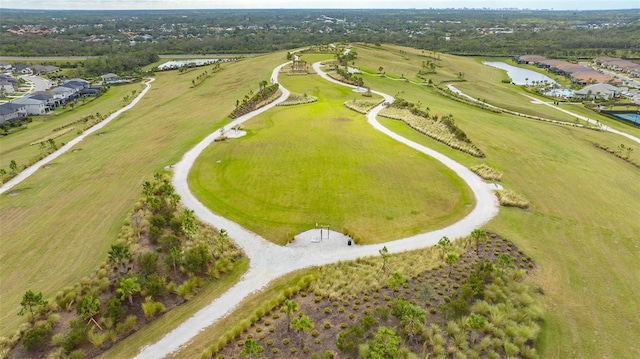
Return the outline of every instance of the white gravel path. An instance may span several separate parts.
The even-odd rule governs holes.
[[[548,106],[594,125],[599,126],[600,130],[617,134],[625,137],[635,142],[640,143],[640,138],[634,136],[624,132],[612,128],[601,123],[600,122],[581,115],[576,114],[560,107],[526,94],[520,94],[531,99],[533,104]],[[451,84],[446,85],[451,91],[472,101],[477,102],[489,107],[504,111],[506,111],[499,107],[491,105],[476,99],[464,93]],[[567,122],[553,120],[547,119],[548,123],[549,122],[567,125]],[[518,115],[523,115],[523,114],[513,111],[508,111]],[[585,126],[579,125],[578,127],[583,127]]]
[[[216,227],[226,229],[228,234],[250,259],[250,267],[243,277],[233,287],[155,343],[142,348],[136,358],[162,358],[180,349],[201,331],[229,313],[248,295],[259,290],[278,277],[298,269],[366,256],[377,255],[383,244],[373,245],[332,246],[328,245],[315,246],[307,245],[278,246],[269,242],[232,221],[213,213],[198,201],[189,190],[187,180],[189,171],[199,154],[221,134],[219,130],[210,135],[188,152],[184,156],[174,167],[173,184],[185,207],[191,208],[200,219]],[[442,229],[390,242],[384,244],[391,253],[427,247],[437,243],[442,236],[457,238],[465,236],[491,219],[498,213],[498,202],[493,193],[494,185],[483,182],[479,177],[462,165],[439,153],[402,137],[383,127],[376,119],[377,113],[384,107],[380,105],[372,110],[367,117],[369,122],[374,128],[395,139],[413,148],[436,158],[459,175],[471,187],[476,199],[476,207],[463,219]],[[285,100],[290,92],[281,86],[282,96],[271,104],[235,120],[228,127],[230,128],[245,121]],[[328,77],[320,68],[320,63],[315,63],[312,68],[326,80],[342,85],[346,85]],[[271,80],[277,82],[278,73],[285,64],[274,69]],[[391,96],[375,91],[389,102],[395,100]]]
[[[617,130],[603,124],[596,120],[594,120],[584,116],[576,114],[560,107],[544,101],[542,101],[534,97],[524,94],[522,95],[534,100],[539,101],[535,104],[542,104],[548,106],[565,113],[587,122],[594,125],[598,126],[600,130],[609,132],[617,134],[625,137],[637,143],[640,143],[640,138],[634,136],[629,134],[622,131]]]
[[[17,185],[37,171],[41,167],[50,162],[71,149],[74,146],[93,133],[101,129],[122,113],[132,108],[144,97],[151,87],[151,84],[156,78],[149,78],[145,84],[145,87],[132,102],[118,110],[99,123],[84,132],[79,136],[70,141],[51,154],[22,171],[18,175],[2,185],[0,188],[0,195]]]

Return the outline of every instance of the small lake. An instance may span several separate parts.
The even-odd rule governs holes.
[[[194,66],[201,66],[214,63],[220,60],[218,59],[191,59],[189,60],[174,60],[166,62],[158,66],[159,71],[160,70],[175,69],[191,64]]]
[[[513,66],[503,62],[499,62],[483,61],[482,63],[486,65],[501,69],[506,71],[511,80],[511,82],[517,85],[524,85],[532,83],[532,81],[544,82],[545,81],[550,84],[556,84],[556,82],[547,76],[531,70],[525,69],[519,67]]]

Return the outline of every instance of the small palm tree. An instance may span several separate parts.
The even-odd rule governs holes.
[[[294,300],[285,300],[283,310],[284,308],[284,312],[289,316],[290,321],[292,321],[293,315],[298,309],[298,303]],[[287,328],[289,330],[291,326]]]
[[[485,231],[481,229],[476,229],[471,232],[471,237],[475,240],[476,246],[476,254],[480,253],[479,252],[479,246],[481,239],[486,239],[486,231]]]
[[[457,262],[458,258],[458,255],[454,253],[447,253],[445,260],[449,265],[449,271],[448,276],[450,276],[452,269],[454,263]]]
[[[302,335],[301,337],[300,332],[307,332],[314,328],[314,323],[310,320],[308,316],[304,315],[300,315],[300,316],[293,319],[291,321],[290,327],[294,329],[299,336],[300,334],[300,348],[302,349],[304,345],[304,341]]]

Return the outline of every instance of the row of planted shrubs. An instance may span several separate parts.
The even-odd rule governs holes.
[[[232,120],[255,110],[261,106],[266,104],[271,100],[275,100],[274,96],[280,88],[278,83],[268,85],[267,81],[260,81],[258,92],[254,93],[252,89],[242,100],[236,100],[236,107],[229,116]]]
[[[475,157],[485,157],[484,153],[470,141],[466,134],[456,125],[452,115],[446,115],[439,118],[435,115],[431,116],[428,111],[423,110],[417,105],[400,98],[398,98],[379,113],[380,116],[402,121],[415,130],[444,144],[455,149],[468,153]]]

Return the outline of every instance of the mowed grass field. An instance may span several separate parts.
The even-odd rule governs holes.
[[[505,173],[502,185],[525,196],[532,204],[528,210],[502,208],[496,218],[484,227],[505,235],[535,259],[540,266],[527,279],[545,293],[538,297],[546,313],[537,347],[541,358],[637,358],[640,354],[637,338],[640,328],[637,299],[640,295],[640,265],[640,209],[636,200],[640,197],[640,170],[593,146],[594,141],[614,148],[620,143],[636,148],[637,144],[618,135],[539,122],[504,114],[496,114],[442,98],[427,88],[394,81],[364,76],[367,85],[374,89],[393,94],[401,92],[404,97],[430,107],[432,114],[454,114],[456,122],[487,155],[485,159],[476,159],[419,134],[399,121],[380,118],[381,123],[405,137],[433,148],[468,166],[485,163]],[[226,327],[220,324],[203,333],[180,353],[188,357],[199,355],[205,347],[215,343]],[[388,52],[373,52],[364,58],[359,48],[360,58],[355,62],[388,63]],[[466,74],[472,74],[478,65],[475,59],[455,58],[458,68],[467,68]],[[411,49],[402,48],[410,59],[402,70],[408,72],[413,62],[421,63],[411,56]],[[523,112],[532,113],[540,106],[525,102],[521,104]],[[590,117],[594,114],[574,105],[566,106]],[[640,162],[640,154],[632,153],[632,159]],[[270,294],[275,286],[271,286],[263,291]],[[245,318],[234,314],[235,321]],[[634,135],[634,130],[620,126]],[[509,103],[496,102],[502,106]]]
[[[541,358],[637,358],[640,354],[637,338],[640,328],[637,299],[640,295],[640,232],[638,199],[640,195],[640,170],[591,145],[596,142],[615,148],[620,143],[636,148],[637,144],[616,135],[538,122],[512,116],[495,114],[442,98],[429,89],[396,81],[365,77],[365,82],[373,89],[395,94],[401,91],[406,98],[430,107],[433,114],[454,114],[456,122],[487,155],[486,159],[475,159],[415,133],[398,121],[380,120],[387,126],[411,139],[424,143],[469,166],[484,162],[504,173],[503,185],[525,196],[532,203],[529,210],[503,208],[485,228],[506,235],[540,264],[530,280],[545,292],[540,298],[546,312],[542,336],[537,345]],[[8,334],[22,319],[16,315],[22,295],[27,289],[42,290],[49,298],[62,286],[73,283],[92,271],[104,259],[124,217],[139,195],[142,181],[180,157],[183,152],[225,121],[224,117],[250,88],[256,90],[258,81],[268,78],[272,68],[284,61],[282,53],[222,66],[223,70],[195,89],[189,89],[190,81],[201,72],[178,76],[174,73],[159,74],[153,89],[137,107],[105,128],[105,136],[92,136],[80,144],[81,151],[63,156],[49,169],[40,171],[17,187],[18,196],[0,196],[0,214],[2,218],[0,249],[0,334]],[[469,80],[481,66],[473,59],[451,57],[451,75],[460,68]],[[398,61],[397,66],[417,72],[421,63],[420,50],[403,49],[408,60]],[[265,122],[264,129],[250,128],[250,137],[234,141],[252,141],[277,125],[275,116],[272,123]],[[358,50],[363,60],[386,67],[375,51],[365,56]],[[526,100],[521,105],[524,112],[540,110]],[[493,100],[501,107],[521,95]],[[637,150],[631,156],[636,162],[640,161],[640,154]],[[490,86],[482,97],[494,96]],[[192,352],[196,357],[202,351],[201,347]]]
[[[438,113],[453,113],[457,123],[488,156],[484,159],[473,159],[416,133],[398,121],[380,119],[386,126],[407,137],[436,149],[469,166],[484,162],[504,173],[503,185],[521,194],[532,203],[529,210],[505,208],[485,227],[508,237],[539,263],[539,268],[529,279],[545,292],[540,298],[546,313],[538,349],[542,358],[635,358],[640,356],[640,346],[637,339],[640,328],[637,299],[640,295],[640,242],[640,208],[637,201],[640,196],[640,170],[593,146],[596,142],[614,148],[621,144],[637,148],[638,144],[619,135],[538,122],[508,115],[496,114],[444,99],[425,88],[394,81],[364,77],[374,90],[378,85],[391,94],[403,91],[403,96],[422,103]],[[488,79],[499,82],[499,76],[483,78],[487,83],[464,82],[464,90],[492,98],[498,106],[509,107],[510,101],[525,98],[517,93],[503,97],[503,89],[494,93]],[[466,75],[481,73],[475,59],[456,58],[456,68],[467,68]],[[526,98],[518,103],[518,110],[527,113],[539,112],[540,105],[531,104]],[[600,119],[604,123],[638,136],[637,129],[606,119]],[[593,118],[600,117],[578,105],[561,105],[571,111]],[[632,153],[631,158],[640,162],[640,154]]]
[[[363,116],[345,108],[343,102],[363,97],[345,87],[334,85],[315,75],[281,77],[282,84],[291,91],[318,97],[319,101],[309,104],[276,108],[244,124],[248,136],[211,145],[197,161],[189,178],[192,189],[202,202],[214,211],[240,223],[275,243],[284,244],[295,234],[315,227],[315,223],[330,225],[332,229],[340,231],[346,228],[362,243],[377,243],[412,235],[445,226],[461,218],[473,208],[474,199],[469,189],[454,173],[436,161],[392,140],[373,129]]]
[[[168,165],[177,162],[186,150],[227,121],[224,117],[234,109],[236,99],[240,99],[251,89],[257,91],[259,81],[268,79],[273,68],[285,61],[284,52],[223,65],[221,71],[214,74],[198,87],[190,88],[192,80],[203,71],[193,71],[185,75],[177,75],[176,71],[159,73],[152,89],[136,107],[117,118],[97,134],[88,137],[77,146],[78,152],[70,152],[56,159],[50,168],[41,170],[11,190],[19,193],[14,196],[0,195],[0,215],[2,219],[0,249],[0,285],[2,292],[0,303],[0,335],[10,334],[25,319],[16,315],[22,296],[27,290],[42,291],[46,298],[53,298],[58,290],[79,280],[93,271],[107,256],[108,249],[115,241],[122,222],[140,195],[143,182]]]
[[[87,116],[99,113],[103,115],[117,110],[130,103],[124,101],[123,97],[127,95],[131,96],[132,91],[140,92],[145,86],[141,83],[113,86],[104,94],[83,104],[80,99],[74,109],[67,108],[63,109],[59,107],[49,114],[36,116],[31,116],[32,122],[27,124],[28,129],[0,137],[0,166],[9,172],[9,164],[13,159],[18,164],[19,168],[28,163],[40,153],[39,146],[30,144],[44,139],[57,133],[65,131],[68,127],[59,131],[52,130],[70,124]],[[60,146],[78,136],[77,131],[85,128],[86,123],[71,124],[73,130],[53,140]]]

